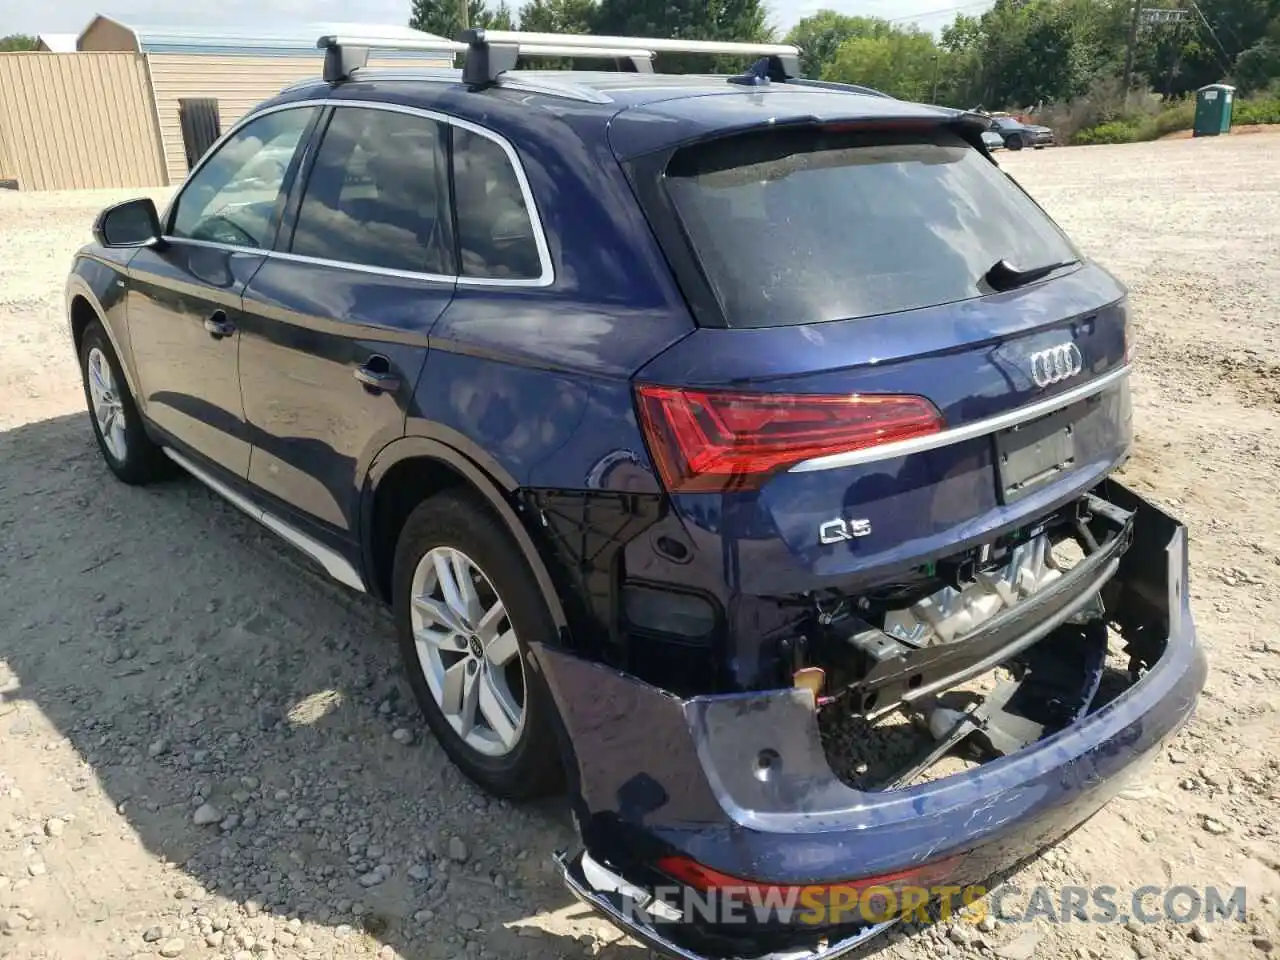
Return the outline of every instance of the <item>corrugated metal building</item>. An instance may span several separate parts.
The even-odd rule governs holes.
[[[128,51],[146,56],[168,183],[181,182],[188,170],[188,145],[184,141],[181,113],[185,102],[190,116],[195,101],[215,101],[221,130],[225,131],[251,108],[296,81],[320,76],[323,57],[314,43],[323,34],[388,38],[425,39],[433,37],[405,26],[339,23],[260,28],[237,30],[132,24],[100,14],[80,34],[77,45],[79,51]],[[370,67],[393,67],[411,59],[416,65],[449,66],[453,61],[428,54],[387,54],[370,60]]]
[[[144,57],[131,53],[76,53],[20,52],[0,54],[0,181],[23,190],[72,189],[107,187],[152,187],[167,182]]]

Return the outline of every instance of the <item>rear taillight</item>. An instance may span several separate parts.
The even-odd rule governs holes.
[[[937,432],[945,425],[939,411],[924,397],[904,395],[798,395],[742,393],[641,385],[636,388],[640,417],[652,458],[667,489],[672,492],[710,492],[759,487],[771,474],[811,458],[899,441]]]

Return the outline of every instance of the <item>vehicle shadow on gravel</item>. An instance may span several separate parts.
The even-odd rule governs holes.
[[[378,603],[333,584],[271,535],[188,477],[145,488],[129,488],[111,477],[93,444],[85,414],[73,414],[0,432],[0,655],[12,674],[0,688],[0,743],[38,735],[31,721],[37,709],[86,762],[65,773],[86,817],[114,838],[122,833],[104,803],[94,812],[94,778],[154,861],[176,864],[180,870],[148,870],[127,890],[100,892],[108,905],[100,927],[107,957],[159,949],[161,937],[182,936],[191,957],[270,949],[280,958],[382,951],[414,960],[483,955],[639,957],[643,951],[613,943],[609,927],[569,910],[572,901],[548,863],[553,850],[573,847],[576,837],[563,799],[525,808],[491,800],[458,774],[424,728],[397,662],[390,616]],[[111,856],[104,839],[97,856]]]

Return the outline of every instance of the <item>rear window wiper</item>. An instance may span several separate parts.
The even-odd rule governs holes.
[[[983,279],[996,291],[1007,291],[1039,280],[1059,269],[1076,264],[1078,260],[1072,259],[1021,270],[1014,267],[1001,258],[984,274]]]

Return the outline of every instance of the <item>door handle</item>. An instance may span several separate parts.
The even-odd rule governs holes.
[[[372,393],[393,392],[399,389],[401,380],[390,368],[390,361],[385,357],[376,354],[353,372],[354,378],[364,386],[366,390]]]
[[[236,327],[228,320],[224,311],[218,310],[204,320],[204,329],[215,339],[222,339],[234,335]]]

